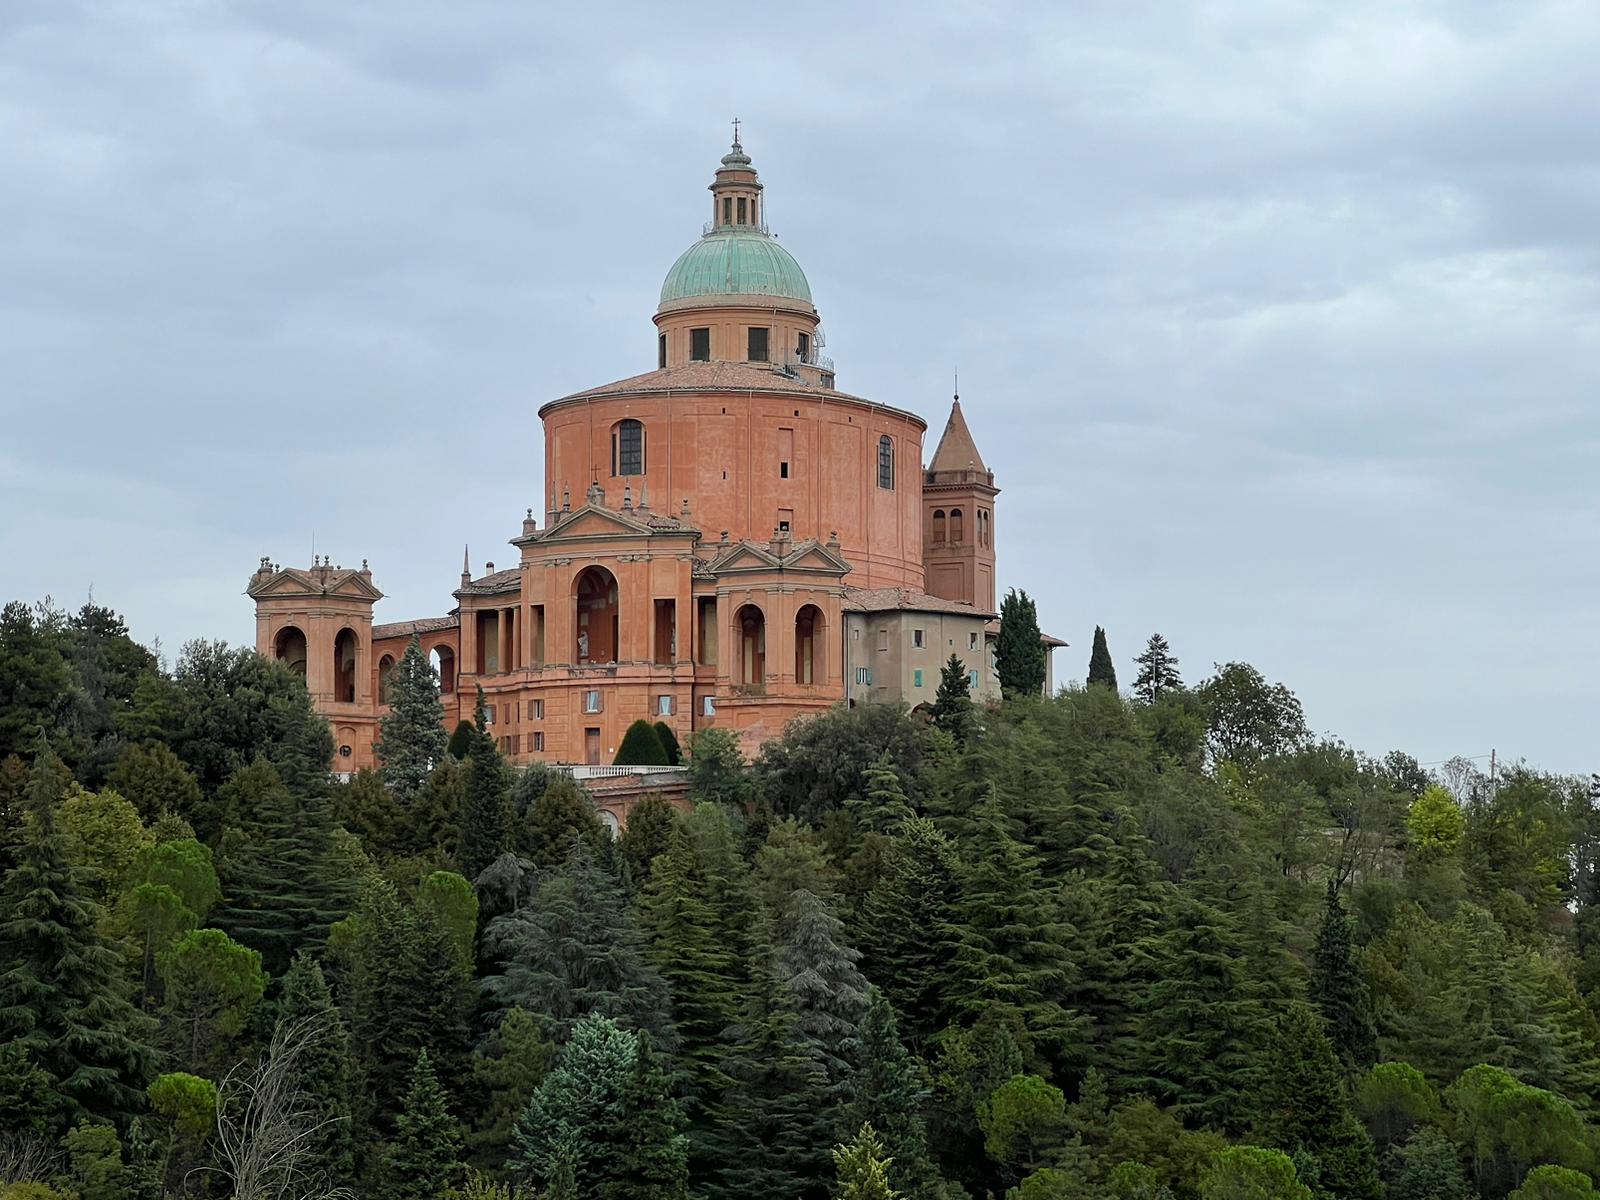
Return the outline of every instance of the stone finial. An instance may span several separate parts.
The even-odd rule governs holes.
[[[685,497],[682,502],[681,511],[681,515],[685,518],[689,518],[691,510],[689,498]]]
[[[491,561],[486,562],[485,570],[486,574],[492,574],[495,569],[495,564]]]
[[[631,484],[625,484],[622,505],[622,511],[631,512],[633,508],[633,502]]]
[[[564,487],[562,492],[561,509],[563,513],[571,511],[570,500],[570,488]]]
[[[538,527],[537,522],[533,515],[531,507],[526,510],[526,514],[523,523],[523,533],[525,536],[530,535],[536,532]]]
[[[645,482],[641,481],[638,509],[642,512],[648,512],[647,491]]]
[[[837,551],[840,547],[839,535],[836,530],[830,531],[828,542],[826,544],[830,550]]]
[[[726,544],[729,542],[729,531],[725,530],[722,530],[720,536],[721,543]]]
[[[461,575],[461,581],[462,585],[467,585],[471,580],[470,563],[470,550],[468,545],[464,544],[463,563]]]

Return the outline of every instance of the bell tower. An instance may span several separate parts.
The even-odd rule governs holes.
[[[990,613],[996,612],[995,594],[994,501],[999,491],[972,438],[956,394],[946,426],[932,460],[924,473],[922,494],[925,588],[930,594]]]

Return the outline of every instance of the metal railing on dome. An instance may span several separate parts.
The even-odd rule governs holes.
[[[703,223],[703,236],[709,235],[715,232],[729,232],[748,231],[760,234],[764,236],[771,236],[769,228],[765,222],[757,223],[746,222],[740,223],[726,223],[718,221],[711,221]]]

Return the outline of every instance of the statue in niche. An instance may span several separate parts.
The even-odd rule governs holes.
[[[579,631],[577,639],[579,662],[587,662],[589,658],[589,639],[586,631]]]

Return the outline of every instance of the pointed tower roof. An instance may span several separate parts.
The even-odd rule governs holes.
[[[987,473],[988,469],[982,459],[962,414],[958,395],[953,401],[949,418],[928,469],[933,472],[974,470]]]

